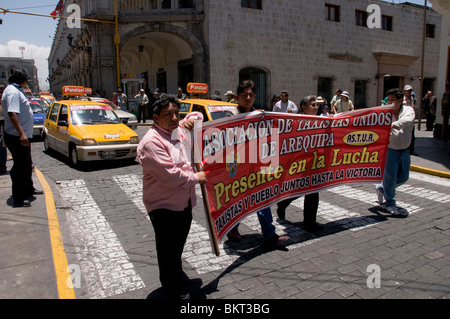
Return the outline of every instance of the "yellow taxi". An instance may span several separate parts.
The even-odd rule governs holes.
[[[76,166],[82,161],[111,160],[131,158],[136,158],[136,151],[139,141],[137,133],[123,123],[119,118],[110,105],[98,102],[71,100],[64,100],[60,101],[55,101],[49,109],[44,122],[43,134],[44,138],[44,151],[54,150],[64,155],[69,157],[71,165]]]
[[[189,98],[184,100],[180,100],[180,117],[183,118],[189,113],[195,111],[203,113],[204,121],[205,122],[222,118],[226,116],[232,115],[232,110],[236,108],[237,104],[217,100],[203,99],[191,99]]]

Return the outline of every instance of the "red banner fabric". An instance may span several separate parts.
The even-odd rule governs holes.
[[[375,183],[381,181],[383,175],[392,121],[393,108],[389,105],[339,114],[333,118],[258,111],[234,116],[204,124],[201,129],[196,130],[196,137],[195,150],[197,159],[201,158],[201,166],[206,173],[208,182],[205,186],[211,227],[217,244],[241,219],[248,215],[285,199],[319,191],[335,186],[352,183]]]

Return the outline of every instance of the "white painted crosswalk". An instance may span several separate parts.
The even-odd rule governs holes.
[[[145,286],[118,240],[89,191],[83,180],[74,180],[58,182],[61,197],[72,205],[72,209],[67,213],[67,218],[78,257],[82,265],[83,273],[88,284],[90,298],[102,298],[127,291],[140,288]],[[188,263],[200,274],[207,273],[224,269],[237,262],[240,255],[223,243],[219,243],[220,257],[214,254],[210,243],[208,231],[204,225],[204,218],[199,221],[194,218],[183,255],[184,260]],[[319,207],[319,218],[323,221],[329,222],[343,230],[356,231],[375,225],[380,222],[380,216],[368,214],[367,209],[360,212],[323,200],[321,195]],[[415,181],[422,181],[424,185],[419,187],[406,184],[398,188],[398,192],[421,198],[425,200],[441,203],[450,202],[450,181],[442,178],[426,176],[422,174],[411,172],[411,178]],[[278,234],[288,234],[291,239],[287,244],[287,249],[293,250],[322,240],[302,230],[297,224],[275,218],[276,205],[272,209],[274,216],[274,224]],[[140,213],[149,218],[142,200],[142,178],[134,174],[112,176],[113,181],[124,192]],[[345,185],[326,190],[332,194],[336,194],[352,202],[356,201],[366,203],[368,208],[378,206],[375,186],[372,192],[361,188]],[[261,229],[256,214],[251,214],[240,223],[260,235]],[[398,205],[407,210],[411,214],[415,214],[426,208],[414,204],[398,201]],[[303,198],[299,198],[291,204],[297,211],[303,209]],[[440,186],[440,191],[433,190],[426,187],[427,183]],[[201,202],[201,192],[198,186],[195,191]]]
[[[87,292],[90,299],[105,298],[145,287],[144,283],[135,270],[120,242],[103,215],[97,204],[91,195],[83,180],[70,180],[57,182],[62,199],[72,207],[65,211],[70,231],[70,235],[75,248],[80,270],[86,283]]]

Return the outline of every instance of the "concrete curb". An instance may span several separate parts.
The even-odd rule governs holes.
[[[410,165],[410,170],[426,174],[437,176],[450,179],[450,173],[432,169],[422,167],[414,165]]]

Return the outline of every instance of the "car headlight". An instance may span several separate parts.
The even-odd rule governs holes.
[[[83,139],[82,141],[82,145],[85,146],[90,146],[97,145],[97,141],[96,143],[95,139]]]
[[[130,142],[128,143],[133,144],[139,144],[139,138],[138,136],[134,136],[130,138]]]

